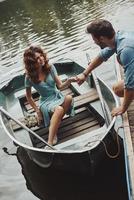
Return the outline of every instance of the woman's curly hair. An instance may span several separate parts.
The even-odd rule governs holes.
[[[36,67],[37,63],[37,60],[35,56],[35,53],[41,53],[39,54],[43,55],[45,61],[45,65],[42,68],[42,72],[45,72],[43,73],[48,74],[50,71],[50,65],[48,63],[47,54],[43,51],[41,47],[35,46],[30,46],[29,48],[25,50],[24,55],[24,61],[26,73],[28,77],[31,81],[35,83],[39,83],[40,82],[39,79],[38,68]]]

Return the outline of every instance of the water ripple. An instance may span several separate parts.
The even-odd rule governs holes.
[[[93,43],[90,37],[85,34],[85,28],[88,22],[90,22],[96,18],[106,18],[114,20],[120,9],[126,9],[126,7],[130,10],[133,4],[134,5],[133,1],[128,0],[126,1],[121,0],[95,1],[92,2],[88,0],[83,1],[79,1],[77,2],[71,1],[68,3],[60,1],[58,5],[46,7],[41,6],[37,8],[33,15],[32,10],[33,8],[31,4],[31,10],[29,9],[30,7],[17,9],[11,16],[9,12],[7,13],[10,15],[5,17],[9,18],[7,22],[5,19],[1,25],[0,34],[0,65],[3,72],[7,67],[12,70],[14,63],[16,67],[18,65],[22,62],[22,55],[24,50],[28,45],[32,44],[36,45],[37,44],[43,46],[49,53],[51,57],[59,57],[64,55],[67,53],[77,49],[80,50],[85,51],[89,49],[96,49],[93,47]],[[43,7],[44,11],[42,15],[40,14]],[[24,21],[26,23],[21,23]],[[133,15],[133,12],[130,13]]]

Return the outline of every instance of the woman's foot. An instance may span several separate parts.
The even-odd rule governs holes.
[[[57,135],[55,135],[53,141],[53,145],[56,145],[58,141]]]
[[[48,144],[52,146],[57,144],[58,140],[57,135],[55,135],[53,141],[52,142],[48,141]]]
[[[52,148],[46,145],[44,148],[46,150],[52,150]]]

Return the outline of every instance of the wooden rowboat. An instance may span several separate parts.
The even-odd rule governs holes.
[[[1,84],[0,93],[0,120],[5,131],[12,140],[14,144],[24,149],[33,161],[40,166],[46,168],[51,166],[60,169],[75,171],[93,171],[96,167],[100,160],[102,160],[105,155],[105,149],[103,145],[105,143],[108,150],[110,149],[115,139],[115,135],[114,126],[116,117],[112,118],[111,113],[112,108],[118,106],[117,100],[111,89],[99,78],[92,74],[88,76],[87,81],[80,86],[76,83],[70,84],[72,85],[61,92],[65,95],[70,94],[74,97],[75,113],[76,113],[74,117],[65,116],[58,131],[58,144],[48,150],[44,148],[46,146],[48,135],[48,129],[43,126],[38,127],[36,123],[29,128],[25,125],[25,117],[33,115],[34,111],[28,103],[25,96],[24,81],[24,73],[20,74],[14,74],[7,80]],[[76,75],[84,71],[83,67],[73,61],[67,60],[62,61],[54,64],[63,82],[67,77]],[[39,95],[34,89],[33,92],[33,96],[38,106]]]

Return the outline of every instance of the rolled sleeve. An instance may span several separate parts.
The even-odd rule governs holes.
[[[125,88],[132,89],[134,89],[134,61],[133,64],[132,64],[129,66],[127,68],[124,72],[124,78]]]
[[[99,58],[100,57],[105,61],[106,61],[115,53],[115,49],[112,49],[108,47],[105,47],[107,48],[102,49],[99,54]]]
[[[134,48],[128,47],[127,47],[121,52],[120,57],[120,59],[122,64],[124,68],[124,76],[125,88],[132,89],[134,89]]]

